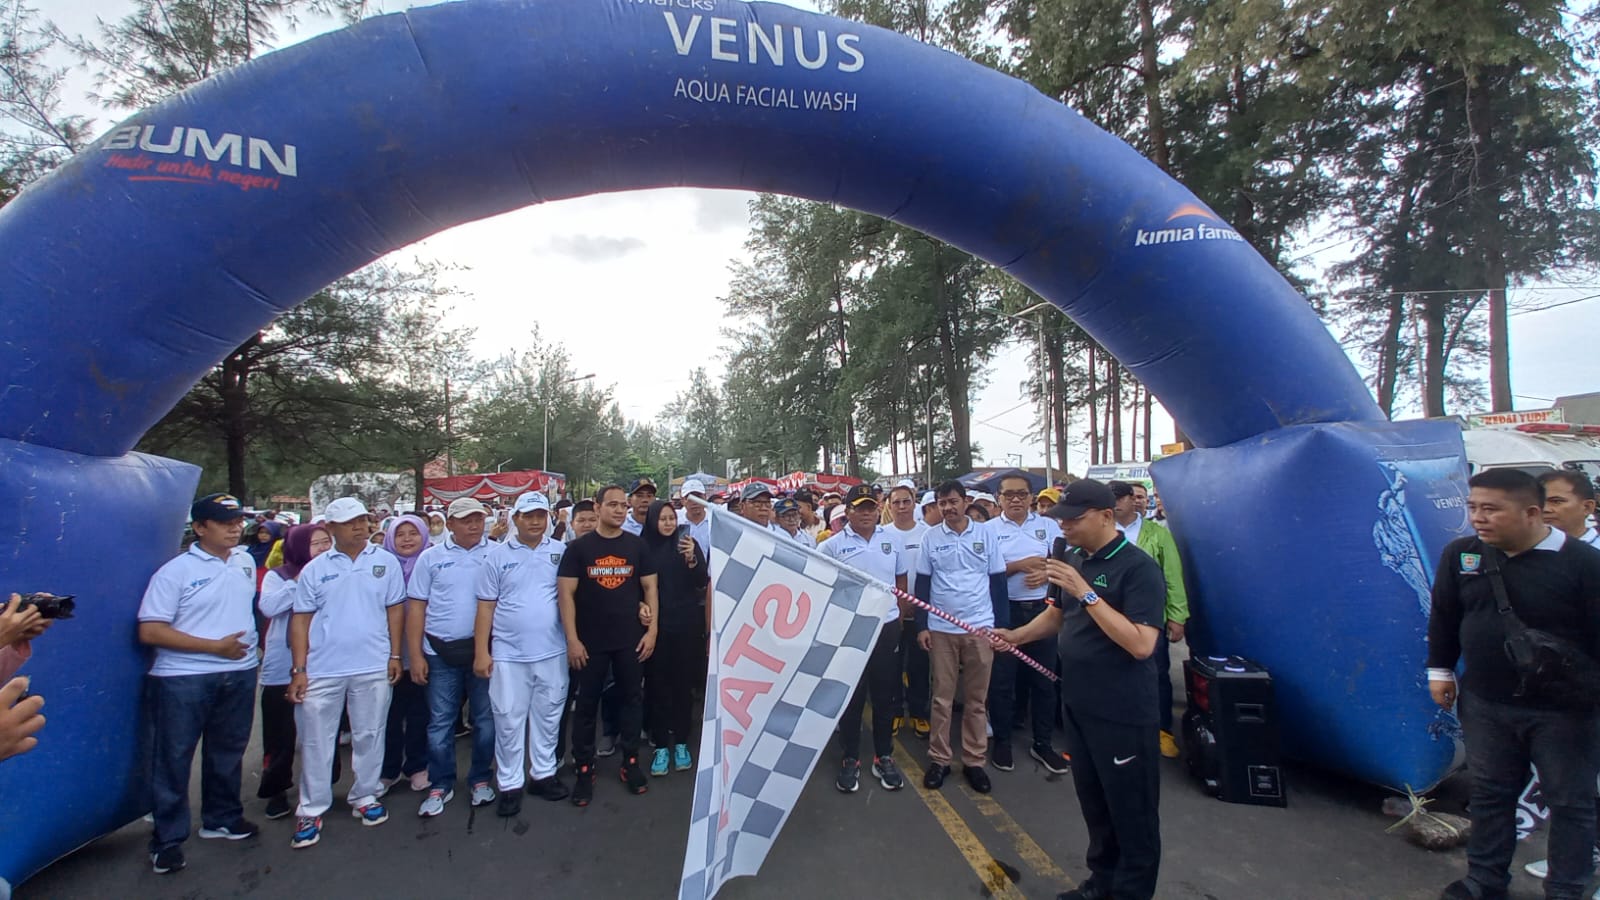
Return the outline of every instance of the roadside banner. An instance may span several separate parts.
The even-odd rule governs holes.
[[[897,604],[888,589],[741,517],[712,509],[710,569],[713,581],[713,619],[697,777],[678,900],[708,900],[732,877],[756,874],[810,776],[862,674],[886,614]]]

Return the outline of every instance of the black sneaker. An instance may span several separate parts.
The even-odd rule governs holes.
[[[499,792],[496,804],[496,815],[507,818],[517,816],[521,810],[521,792],[514,790]]]
[[[619,770],[619,778],[627,786],[631,793],[638,795],[648,791],[648,779],[644,772],[639,768],[636,754],[626,757]]]
[[[150,855],[153,870],[155,874],[166,874],[180,871],[186,867],[186,860],[180,847],[173,846]]]
[[[578,766],[575,783],[570,798],[573,805],[580,807],[587,807],[592,800],[594,793],[595,777],[594,767],[592,763]]]
[[[880,756],[875,758],[872,768],[872,772],[878,779],[885,790],[892,791],[897,791],[903,788],[905,784],[904,776],[898,769],[892,758],[888,756]]]
[[[1509,895],[1504,891],[1491,891],[1468,879],[1461,879],[1448,885],[1440,895],[1440,900],[1505,900]]]
[[[1035,743],[1030,749],[1030,755],[1048,771],[1053,774],[1064,774],[1070,771],[1070,766],[1063,754],[1057,751],[1049,744]]]
[[[993,746],[991,754],[991,762],[997,770],[1009,772],[1014,770],[1014,759],[1012,745],[1008,742],[997,742]]]
[[[1057,900],[1110,900],[1112,894],[1107,890],[1102,888],[1091,879],[1071,890],[1057,895]]]
[[[931,764],[924,775],[923,782],[924,787],[933,790],[937,790],[941,788],[950,771],[949,765]]]
[[[528,782],[525,789],[528,794],[553,802],[568,798],[570,792],[557,776],[553,776],[540,779],[533,779]]]
[[[835,786],[840,792],[851,793],[855,792],[859,789],[860,779],[860,762],[855,759],[847,758],[842,760],[839,772],[836,777]]]
[[[991,793],[992,785],[990,778],[982,767],[974,766],[964,766],[964,775],[970,787],[976,792],[982,794]]]
[[[285,794],[279,794],[269,799],[265,807],[264,816],[269,820],[274,820],[285,817],[294,811],[294,806],[290,804]]]
[[[241,818],[233,824],[216,828],[207,828],[203,827],[198,831],[198,836],[203,839],[220,839],[232,841],[243,840],[257,836],[260,830],[257,825]]]

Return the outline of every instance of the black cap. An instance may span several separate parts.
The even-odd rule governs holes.
[[[641,477],[632,482],[628,492],[628,496],[633,496],[637,494],[647,487],[652,494],[658,493],[655,483],[647,477]]]
[[[1111,481],[1108,486],[1113,496],[1117,499],[1134,496],[1134,490],[1132,484],[1122,481]]]
[[[1078,479],[1064,489],[1060,500],[1048,513],[1049,517],[1059,520],[1076,519],[1087,511],[1101,509],[1109,510],[1114,508],[1116,499],[1111,489],[1104,483],[1089,479]]]
[[[192,521],[230,522],[241,519],[245,516],[242,504],[233,495],[225,493],[213,493],[200,498],[192,504],[190,517]]]
[[[859,484],[851,487],[846,493],[843,499],[844,504],[849,508],[853,508],[864,502],[876,505],[878,501],[870,487],[864,484]]]
[[[802,503],[812,506],[816,506],[816,498],[813,492],[808,488],[800,488],[793,493],[792,498],[798,503]]]

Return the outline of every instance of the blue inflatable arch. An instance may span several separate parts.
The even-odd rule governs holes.
[[[123,123],[0,212],[0,537],[0,589],[73,591],[84,612],[43,639],[29,670],[51,716],[39,751],[0,765],[0,876],[23,878],[56,856],[141,814],[137,707],[143,659],[134,639],[134,611],[149,574],[173,552],[198,475],[193,467],[128,451],[207,369],[259,328],[338,277],[441,229],[537,203],[603,192],[685,185],[773,192],[856,208],[912,226],[987,259],[1060,306],[1152,389],[1202,449],[1157,464],[1156,475],[1188,562],[1198,648],[1252,655],[1275,671],[1290,752],[1373,781],[1431,785],[1453,755],[1421,684],[1426,580],[1438,547],[1461,529],[1462,442],[1452,426],[1387,424],[1351,365],[1303,299],[1219,217],[1127,146],[1023,83],[897,34],[773,4],[711,0],[472,0],[368,20],[228,71]]]

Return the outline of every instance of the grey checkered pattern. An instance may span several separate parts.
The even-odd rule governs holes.
[[[714,606],[716,641],[708,667],[705,719],[679,900],[708,900],[731,877],[755,874],[816,764],[866,664],[893,595],[828,559],[728,513],[712,512],[710,564],[716,598]],[[720,705],[723,658],[733,637],[731,623],[749,623],[749,605],[775,582],[806,591],[813,602],[806,628],[813,630],[809,647],[797,658],[790,658],[766,698],[765,715],[755,714],[747,732]],[[744,733],[739,746],[725,748],[720,737],[726,727]],[[725,750],[732,754],[726,784],[723,771]]]

